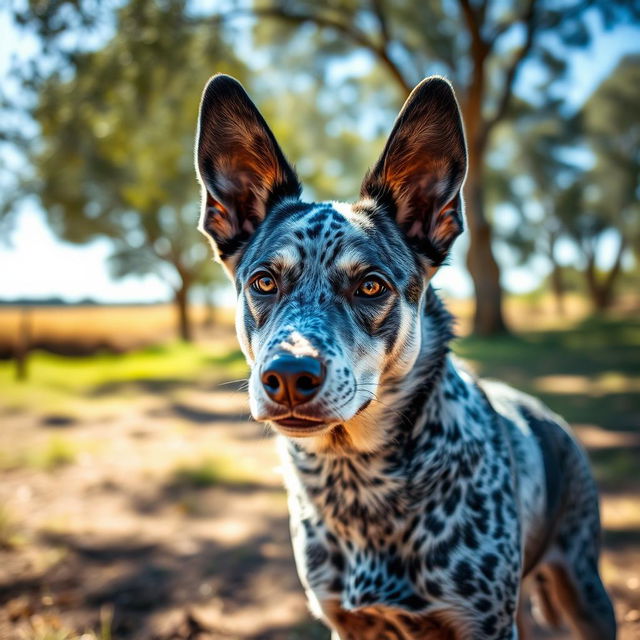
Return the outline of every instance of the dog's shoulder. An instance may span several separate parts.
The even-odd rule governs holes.
[[[572,450],[580,450],[580,446],[577,442],[569,426],[564,419],[554,412],[537,398],[516,389],[500,381],[489,379],[478,379],[477,383],[484,393],[493,409],[505,422],[509,430],[512,441],[517,440],[516,435],[536,442],[545,460],[551,463],[558,463]]]

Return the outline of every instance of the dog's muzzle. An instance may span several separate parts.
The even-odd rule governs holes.
[[[277,354],[264,368],[261,375],[261,382],[266,393],[274,402],[292,409],[310,400],[317,395],[325,380],[326,370],[324,363],[320,359],[309,356],[296,356],[289,354]]]

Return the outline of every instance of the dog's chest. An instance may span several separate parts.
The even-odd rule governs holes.
[[[314,456],[299,451],[295,463],[295,491],[299,492],[300,500],[307,505],[307,509],[319,518],[327,529],[340,539],[360,548],[377,546],[376,541],[387,540],[407,517],[408,499],[406,488],[406,476],[402,473],[390,473],[389,468],[393,463],[387,455],[362,455],[355,457],[337,457],[320,461]]]
[[[288,478],[294,549],[297,563],[304,584],[321,599],[337,597],[345,609],[354,610],[370,607],[417,612],[439,605],[443,591],[439,584],[447,566],[454,561],[458,547],[465,543],[477,545],[468,524],[477,496],[471,489],[471,479],[479,465],[482,444],[478,442],[452,448],[452,454],[440,464],[439,443],[445,439],[445,431],[435,424],[425,425],[424,438],[411,444],[412,453],[424,464],[419,468],[412,464],[412,456],[400,450],[382,452],[378,454],[326,460],[300,450],[294,454]]]

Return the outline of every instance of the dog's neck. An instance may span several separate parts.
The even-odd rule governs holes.
[[[409,483],[423,491],[438,480],[448,465],[473,466],[483,435],[473,431],[473,420],[469,420],[469,412],[486,410],[484,397],[469,375],[459,369],[449,353],[449,342],[453,336],[451,316],[433,290],[429,289],[426,294],[422,327],[422,341],[420,354],[409,373],[384,385],[365,414],[334,430],[322,443],[288,440],[286,447],[293,464],[303,470],[301,477],[305,483],[304,469],[320,467],[328,470],[348,462],[363,469],[358,475],[363,481],[380,483],[392,479],[386,486],[398,488]],[[420,457],[420,480],[412,475],[412,460]],[[441,439],[448,441],[446,447],[436,446]],[[376,434],[367,440],[367,431]],[[331,482],[334,473],[326,471]],[[355,426],[356,437],[351,436]],[[363,441],[366,446],[357,446]]]
[[[394,534],[400,535],[418,509],[424,510],[434,495],[445,495],[472,477],[485,453],[486,434],[477,432],[472,412],[486,412],[488,407],[484,396],[471,377],[459,369],[448,353],[448,343],[451,337],[451,317],[431,290],[425,305],[425,323],[421,355],[408,375],[382,392],[377,418],[384,421],[383,437],[375,449],[364,451],[354,449],[349,439],[348,430],[353,427],[349,422],[330,447],[314,449],[298,441],[280,439],[287,469],[285,478],[291,494],[305,494],[319,515],[339,536],[365,541],[367,536],[357,528],[364,522],[383,534],[392,522]]]

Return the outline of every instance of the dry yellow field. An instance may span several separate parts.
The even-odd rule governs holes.
[[[87,355],[101,351],[121,352],[171,339],[176,336],[176,312],[171,304],[154,305],[82,306],[60,306],[0,307],[0,357],[7,357],[14,353],[26,328],[29,348],[39,348],[65,355]],[[516,332],[561,328],[580,321],[590,314],[589,302],[582,296],[568,295],[565,304],[565,312],[562,316],[557,313],[553,299],[549,295],[537,298],[508,297],[505,302],[505,312],[509,326]],[[190,308],[197,335],[208,335],[212,327],[228,328],[233,325],[234,313],[232,308],[217,309],[213,312],[205,306],[194,305]],[[472,300],[447,300],[447,305],[456,318],[457,333],[463,337],[470,332],[473,304]],[[638,297],[622,297],[617,307],[625,313],[639,305]]]
[[[173,338],[176,332],[176,313],[172,304],[158,305],[86,306],[62,306],[0,307],[0,354],[8,354],[12,352],[26,329],[30,346],[45,349],[62,354],[77,355],[89,354],[102,350],[119,352]],[[229,325],[232,321],[233,311],[222,309],[212,314],[205,306],[192,306],[191,312],[196,328],[201,330],[208,325]]]

